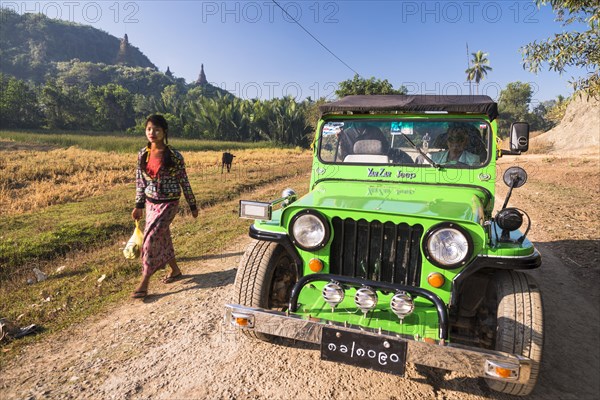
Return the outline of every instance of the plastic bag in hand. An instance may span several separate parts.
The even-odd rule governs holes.
[[[143,234],[139,227],[139,223],[137,219],[135,222],[135,229],[133,234],[127,243],[123,251],[125,258],[130,259],[134,259],[140,256],[143,243]]]

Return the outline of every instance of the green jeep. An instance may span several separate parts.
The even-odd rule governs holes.
[[[524,185],[528,175],[519,167],[510,167],[500,176],[510,188],[500,211],[494,212],[497,159],[504,154],[516,155],[528,149],[529,129],[527,123],[512,123],[510,135],[510,150],[498,150],[497,105],[489,96],[375,95],[350,96],[322,105],[313,148],[314,158],[309,193],[299,198],[292,189],[285,189],[281,198],[270,202],[240,201],[240,216],[256,220],[250,228],[251,242],[240,263],[235,282],[234,304],[226,306],[225,323],[240,328],[249,336],[268,341],[283,337],[320,344],[322,359],[403,375],[407,362],[483,377],[493,390],[524,396],[533,390],[539,372],[543,340],[543,312],[540,292],[533,278],[521,271],[540,267],[541,256],[526,236],[531,224],[525,211],[507,205],[513,189]]]

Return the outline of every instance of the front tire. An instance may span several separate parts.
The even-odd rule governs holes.
[[[297,280],[297,270],[292,258],[283,246],[276,243],[257,240],[253,240],[248,246],[240,263],[236,276],[234,287],[234,301],[241,305],[253,307],[283,311],[287,308],[292,287]],[[270,342],[274,341],[274,336],[250,330],[242,330],[247,336]]]
[[[530,358],[532,362],[530,378],[526,384],[509,383],[490,379],[486,379],[487,384],[492,390],[513,395],[526,396],[533,390],[537,381],[542,356],[543,340],[543,311],[541,295],[537,283],[529,275],[516,271],[502,271],[495,274],[492,283],[492,289],[488,298],[492,310],[496,309],[496,324],[495,349],[501,351]]]

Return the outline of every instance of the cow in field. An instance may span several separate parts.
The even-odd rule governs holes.
[[[230,171],[234,156],[234,155],[228,152],[224,152],[222,155],[222,174],[225,166],[227,167],[227,172],[229,173]]]

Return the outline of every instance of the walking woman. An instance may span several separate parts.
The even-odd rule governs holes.
[[[162,115],[152,115],[146,120],[145,131],[148,142],[147,146],[139,151],[138,156],[136,179],[136,192],[135,207],[132,212],[133,220],[139,220],[143,215],[143,210],[146,209],[144,240],[141,254],[142,264],[142,279],[131,298],[143,298],[147,295],[150,278],[156,271],[170,265],[171,271],[164,277],[163,282],[170,283],[181,277],[182,273],[177,264],[169,226],[178,212],[179,200],[182,192],[190,208],[193,218],[199,216],[195,198],[186,173],[183,156],[176,150],[168,145],[168,123]]]

